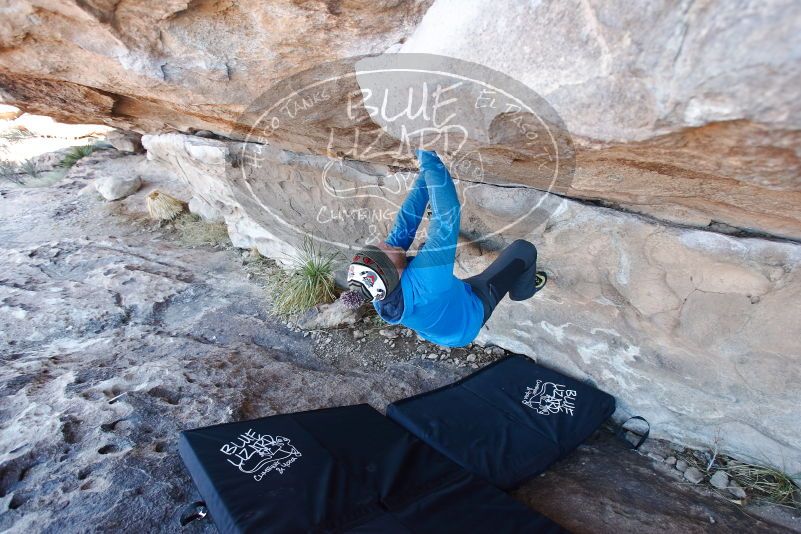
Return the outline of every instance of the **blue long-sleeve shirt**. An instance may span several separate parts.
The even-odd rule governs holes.
[[[428,204],[432,205],[432,216],[427,239],[417,256],[411,259],[402,274],[399,286],[382,301],[377,301],[373,304],[380,316],[390,324],[401,324],[416,331],[425,339],[441,345],[455,347],[464,346],[475,339],[483,323],[484,308],[482,302],[469,285],[454,276],[453,271],[460,224],[460,206],[453,181],[445,166],[434,152],[417,150],[416,154],[420,164],[420,172],[397,216],[393,227],[386,240],[387,244],[409,250]]]

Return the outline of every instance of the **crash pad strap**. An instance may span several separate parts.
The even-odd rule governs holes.
[[[624,442],[633,450],[638,450],[650,435],[650,423],[644,418],[640,416],[632,416],[621,423],[617,429],[616,436]],[[625,425],[631,420],[638,420],[642,421],[647,425],[647,429],[642,435],[625,428]],[[635,444],[633,444],[625,438],[626,432],[629,432],[640,437],[639,441]]]

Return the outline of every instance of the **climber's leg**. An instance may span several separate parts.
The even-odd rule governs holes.
[[[512,300],[523,300],[532,296],[537,290],[536,264],[537,252],[534,245],[524,240],[516,240],[502,251],[496,260],[481,273],[465,280],[484,303],[484,322],[488,319],[494,309],[507,292]]]

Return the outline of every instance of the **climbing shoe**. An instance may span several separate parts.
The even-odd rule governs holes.
[[[535,275],[535,293],[541,290],[546,284],[548,278],[546,272],[542,271],[537,271]]]

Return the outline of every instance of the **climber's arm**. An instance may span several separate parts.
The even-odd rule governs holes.
[[[429,292],[436,292],[452,279],[456,248],[460,225],[460,205],[451,175],[435,153],[427,151],[417,151],[417,156],[420,162],[420,174],[424,177],[432,210],[431,222],[428,229],[428,239],[411,266],[418,272],[418,278],[422,280],[421,288]]]
[[[429,199],[429,195],[423,173],[420,173],[414,183],[396,216],[393,227],[385,241],[388,245],[402,248],[407,251],[414,240],[416,233],[426,209]]]

